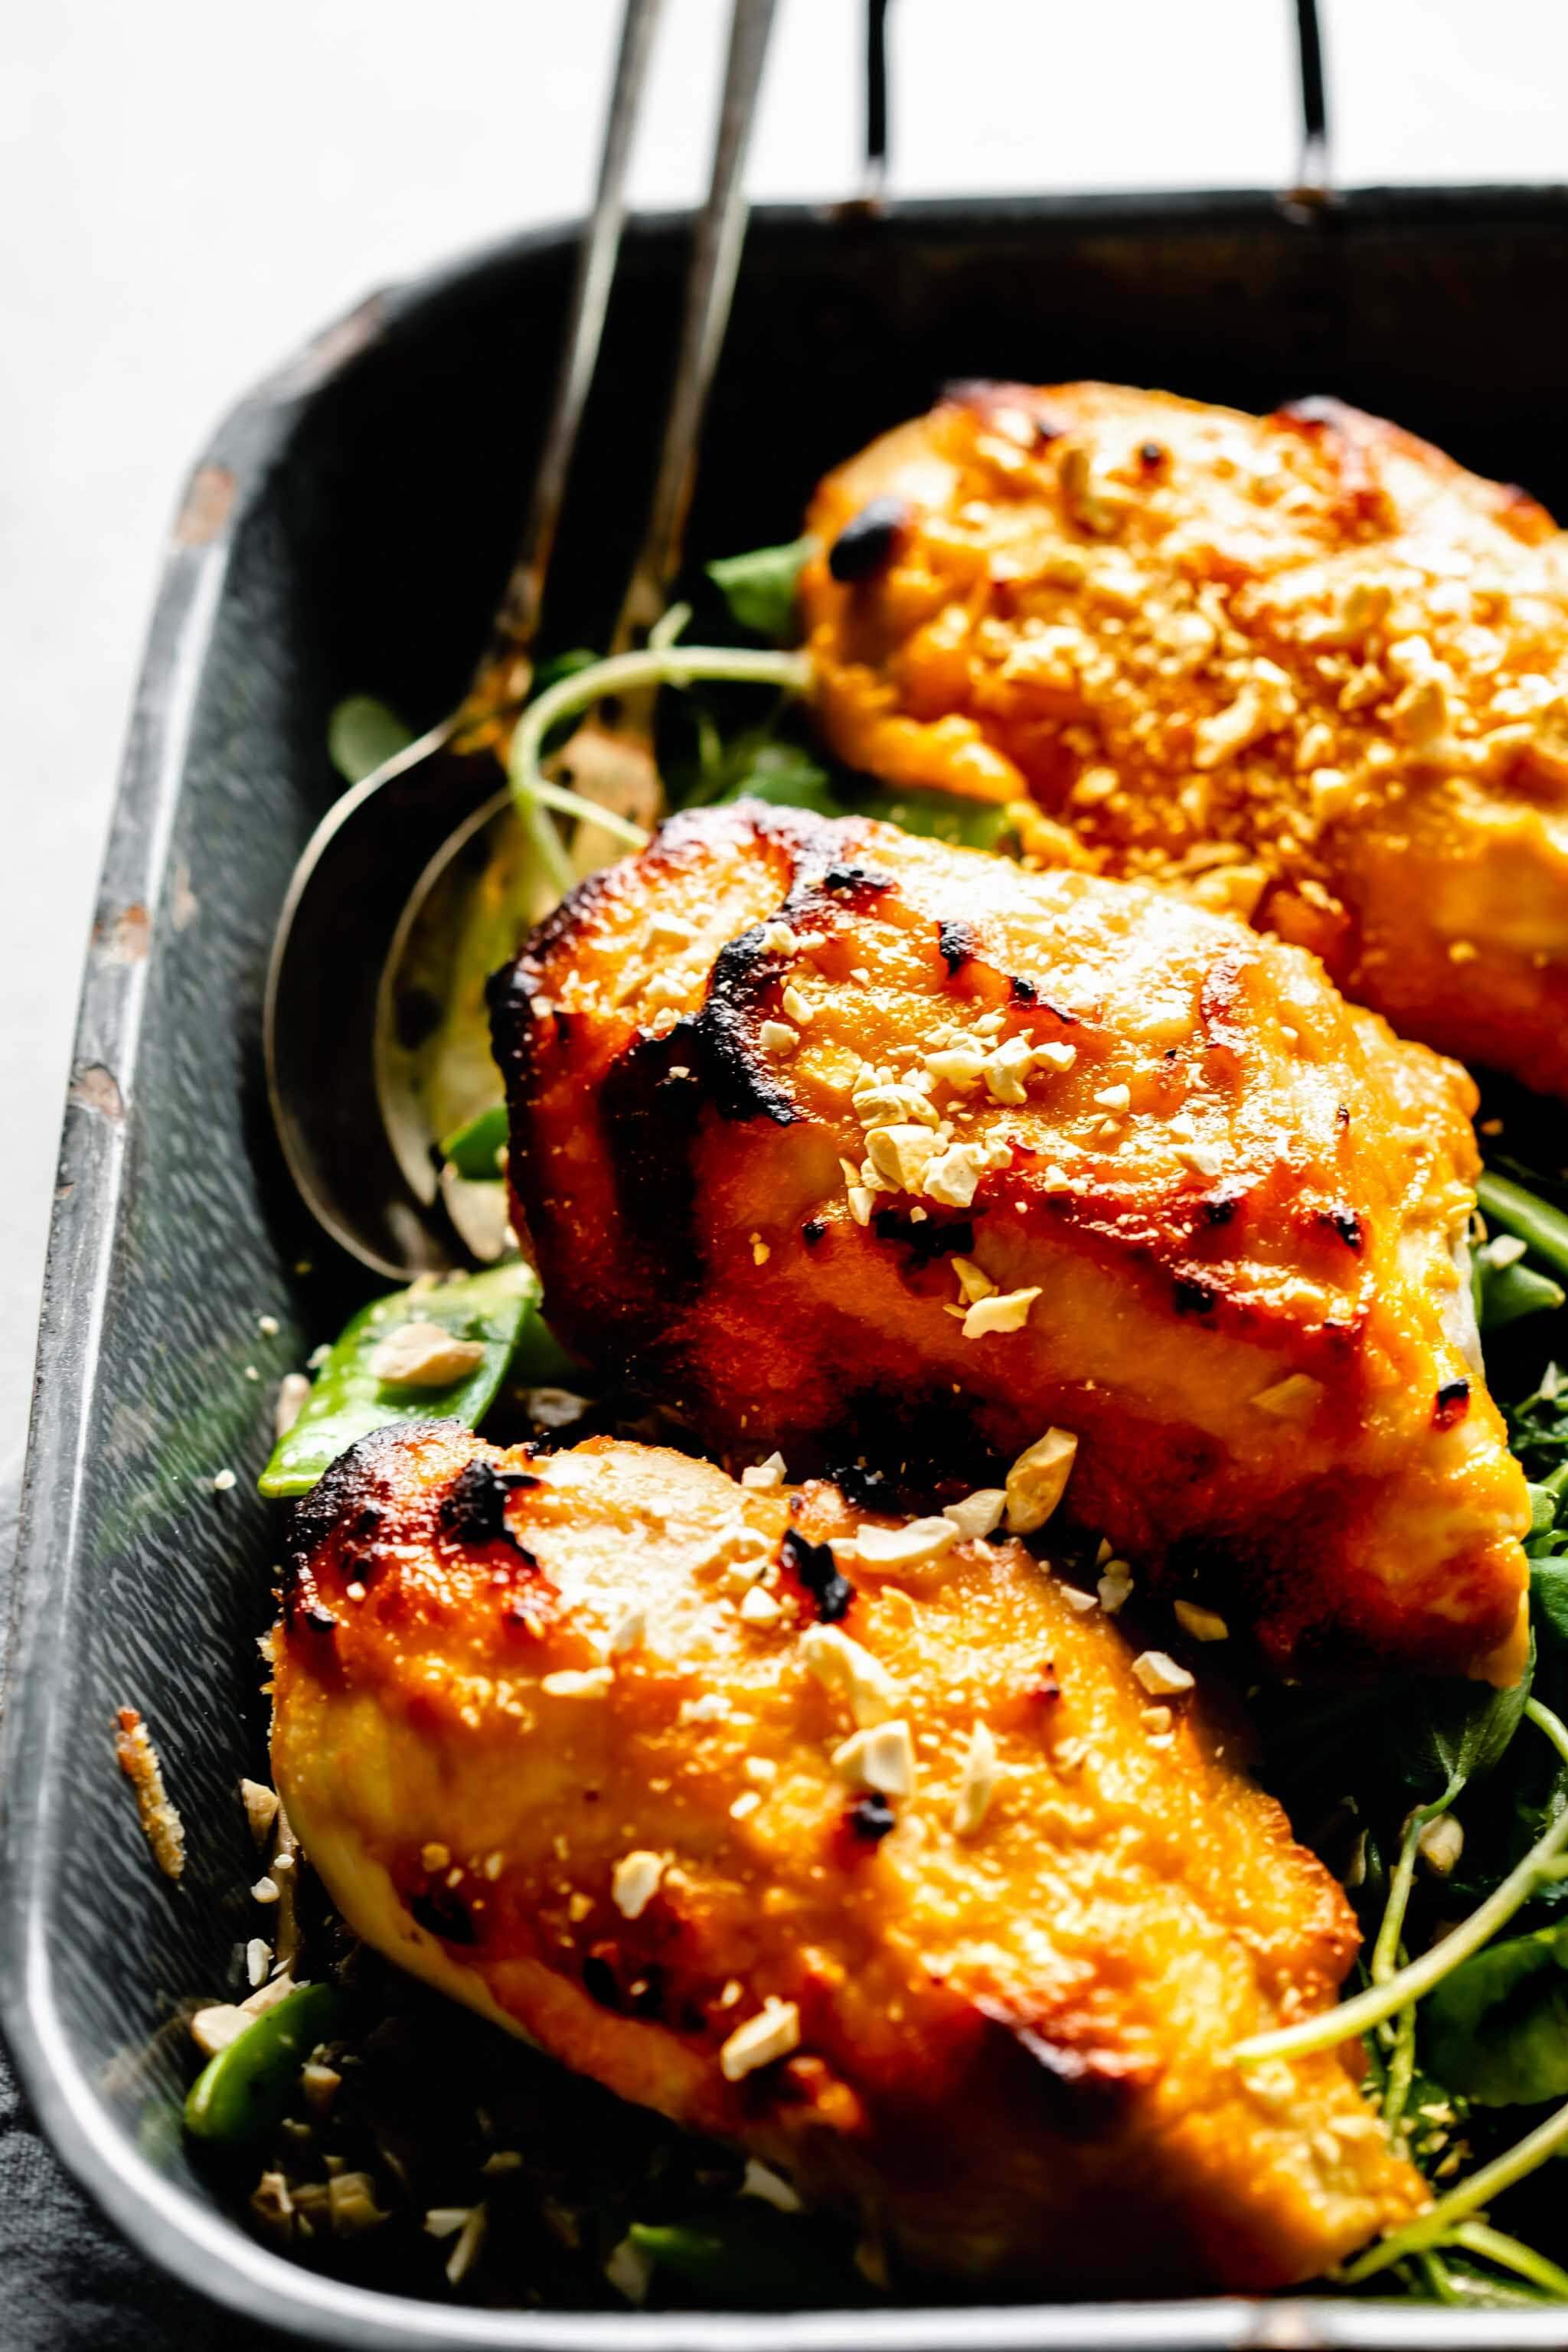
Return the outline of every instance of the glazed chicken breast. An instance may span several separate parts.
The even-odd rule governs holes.
[[[1337,982],[1405,1034],[1563,1094],[1568,1076],[1568,540],[1523,492],[1478,478],[1409,434],[1331,400],[1303,401],[1263,419],[1156,393],[1081,384],[957,386],[929,415],[889,433],[822,482],[808,520],[823,551],[805,572],[803,595],[824,734],[848,763],[898,782],[1037,803],[1036,847],[1109,873],[1159,876],[1319,951]]]
[[[1159,889],[1068,871],[1040,873],[879,824],[744,803],[675,818],[649,850],[584,883],[491,985],[494,1044],[509,1090],[515,1219],[543,1275],[546,1313],[571,1347],[652,1397],[732,1461],[781,1450],[797,1475],[861,1455],[926,1479],[989,1484],[1043,1438],[1075,1448],[1061,1515],[1166,1585],[1257,1633],[1279,1662],[1379,1657],[1513,1680],[1524,1657],[1526,1487],[1480,1374],[1461,1255],[1477,1167],[1466,1073],[1344,1003],[1311,956]]]
[[[755,2152],[813,2198],[849,2210],[909,2264],[975,2279],[1141,2293],[1163,2286],[1268,2289],[1315,2274],[1424,2200],[1336,2053],[1243,2072],[1227,2060],[1238,2038],[1330,2003],[1357,1940],[1341,1890],[1237,1764],[1237,1748],[1168,1652],[1142,1652],[1011,1539],[980,1540],[999,1497],[908,1525],[851,1510],[833,1486],[737,1485],[714,1466],[664,1450],[600,1439],[552,1455],[495,1449],[450,1422],[386,1430],[347,1453],[294,1514],[275,1665],[274,1774],[290,1821],[347,1921],[400,1964],[626,2097]]]

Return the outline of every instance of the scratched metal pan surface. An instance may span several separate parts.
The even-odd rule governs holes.
[[[185,2070],[173,2004],[225,1976],[251,1874],[234,1784],[264,1753],[255,1637],[267,1620],[274,1537],[252,1482],[267,1451],[266,1393],[360,1291],[303,1224],[280,1178],[265,1112],[258,1036],[267,949],[291,861],[335,789],[323,750],[326,713],[349,690],[378,691],[422,725],[454,702],[501,579],[551,383],[572,257],[572,232],[549,229],[362,307],[234,411],[196,467],[174,527],[132,727],[86,975],[55,1209],[24,1504],[19,1626],[0,1764],[0,1990],[5,2032],[36,2107],[70,2171],[148,2256],[226,2306],[333,2346],[797,2351],[875,2347],[1543,2345],[1568,2342],[1568,2315],[1476,2314],[1345,2302],[1127,2304],[767,2316],[471,2312],[333,2284],[265,2252],[225,2215],[184,2159],[175,2117]],[[1568,508],[1568,326],[1553,294],[1568,269],[1568,192],[1517,190],[1358,192],[1316,222],[1290,221],[1266,194],[914,206],[878,218],[782,209],[754,222],[708,436],[691,544],[710,554],[791,536],[816,473],[956,375],[1118,378],[1257,407],[1324,389],[1393,415],[1475,465]],[[637,533],[684,257],[680,224],[653,221],[632,232],[565,530],[552,637],[593,642]],[[189,1865],[177,1890],[153,1872],[110,1751],[113,1710],[130,1703],[149,1719],[190,1836]]]

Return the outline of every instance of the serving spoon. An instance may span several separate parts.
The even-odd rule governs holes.
[[[579,253],[563,362],[521,546],[477,674],[460,709],[342,794],[315,830],[292,874],[272,947],[264,1006],[264,1062],[272,1116],[290,1176],[316,1220],[342,1248],[374,1271],[399,1279],[460,1263],[429,1158],[430,1133],[414,1087],[417,1051],[408,1015],[423,1000],[399,978],[418,942],[474,936],[466,899],[475,879],[494,869],[486,829],[505,802],[495,764],[532,682],[531,651],[575,441],[596,362],[625,217],[625,174],[661,0],[626,0],[594,209]],[[654,620],[678,562],[696,444],[728,317],[746,218],[742,173],[776,0],[734,0],[710,196],[699,219],[679,354],[647,536],[616,626],[623,645]],[[468,1247],[488,1255],[489,1236],[470,1224],[479,1187],[453,1203]],[[497,942],[496,961],[515,944],[515,935]],[[384,1035],[377,1084],[378,1009]]]

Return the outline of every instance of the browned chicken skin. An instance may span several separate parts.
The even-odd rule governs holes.
[[[823,548],[802,583],[822,729],[841,758],[892,781],[1038,803],[1036,847],[1109,872],[1159,876],[1318,950],[1339,983],[1411,1036],[1568,1093],[1568,540],[1524,493],[1477,478],[1413,436],[1331,401],[1305,402],[1262,419],[1155,393],[1078,384],[960,386],[928,416],[894,430],[824,479],[808,520]],[[889,501],[844,553],[835,579],[826,551],[871,501]]]
[[[1143,1655],[1013,1541],[968,1539],[941,1519],[910,1529],[850,1510],[832,1486],[745,1487],[685,1455],[600,1439],[553,1456],[497,1451],[450,1423],[385,1431],[348,1453],[295,1514],[276,1656],[275,1778],[293,1824],[348,1922],[396,1960],[629,2098],[748,2147],[816,2198],[848,2208],[916,2267],[1056,2289],[1270,2288],[1313,2275],[1421,2204],[1424,2191],[1332,2053],[1241,2074],[1226,2055],[1240,2036],[1326,2006],[1354,1952],[1355,1926],[1337,1886],[1237,1767],[1235,1732],[1215,1723],[1170,1656]]]
[[[1162,890],[1064,871],[1042,875],[879,825],[745,805],[675,819],[651,849],[584,884],[493,985],[495,1046],[508,1084],[516,1213],[543,1273],[547,1313],[571,1345],[683,1416],[705,1444],[750,1459],[781,1446],[793,1469],[839,1464],[868,1442],[882,1461],[977,1484],[1054,1428],[1079,1440],[1063,1513],[1179,1591],[1255,1627],[1278,1659],[1376,1655],[1512,1680],[1522,1661],[1527,1491],[1479,1373],[1466,1284],[1454,1264],[1477,1169],[1466,1075],[1341,1000],[1311,957]]]

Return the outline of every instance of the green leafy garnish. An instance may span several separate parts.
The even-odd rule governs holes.
[[[1512,1688],[1498,1689],[1472,1683],[1441,1682],[1421,1687],[1400,1711],[1399,1734],[1390,1742],[1391,1760],[1406,1787],[1432,1811],[1450,1807],[1469,1783],[1487,1775],[1500,1763],[1526,1712],[1534,1662]]]
[[[1440,2080],[1477,2104],[1489,2106],[1538,2104],[1568,2095],[1568,1925],[1503,1941],[1476,1954],[1434,1990],[1421,2020],[1421,2047],[1426,2065]]]
[[[527,1326],[536,1323],[540,1285],[531,1267],[514,1261],[481,1271],[410,1288],[376,1300],[353,1317],[322,1364],[298,1421],[279,1440],[258,1484],[263,1496],[284,1499],[306,1493],[348,1445],[393,1423],[451,1417],[475,1427],[489,1409],[518,1352]],[[379,1347],[396,1330],[414,1323],[435,1324],[456,1339],[476,1344],[481,1352],[473,1367],[443,1389],[389,1384],[379,1378],[373,1363]]]
[[[720,590],[737,625],[775,645],[788,646],[798,642],[797,594],[800,572],[816,547],[814,539],[804,537],[790,543],[760,549],[707,564],[707,575]]]

